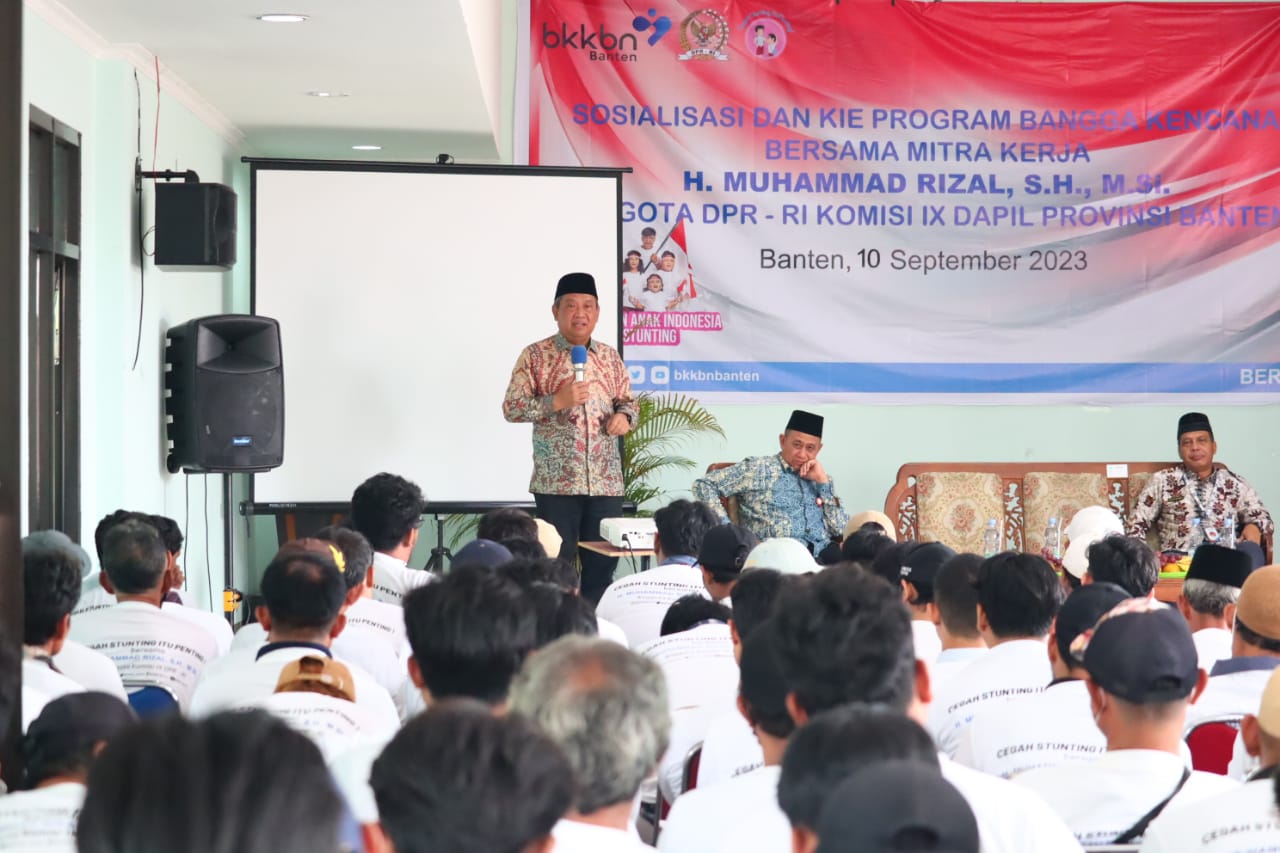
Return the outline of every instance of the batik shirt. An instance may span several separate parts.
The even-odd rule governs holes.
[[[1271,517],[1253,488],[1242,478],[1225,468],[1216,468],[1208,478],[1201,479],[1181,465],[1156,472],[1138,497],[1130,516],[1128,530],[1129,535],[1145,538],[1150,529],[1155,528],[1161,550],[1190,551],[1192,523],[1197,516],[1204,527],[1257,525],[1263,534],[1268,534],[1274,529]]]
[[[833,480],[820,484],[802,477],[783,461],[781,454],[766,457],[751,457],[735,465],[710,472],[695,482],[693,488],[694,497],[706,503],[721,520],[727,521],[728,517],[721,503],[721,498],[736,497],[739,505],[740,523],[760,538],[791,537],[801,540],[814,551],[842,534],[849,517],[834,493]]]
[[[586,404],[554,412],[553,394],[574,379],[570,344],[560,333],[524,348],[514,368],[503,404],[503,414],[508,422],[533,422],[533,473],[529,489],[534,494],[616,496],[624,494],[618,438],[606,433],[607,421],[616,413],[625,414],[633,424],[638,412],[624,363],[616,350],[595,340],[589,341],[585,381],[589,384],[590,396]]]

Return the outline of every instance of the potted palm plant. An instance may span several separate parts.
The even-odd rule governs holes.
[[[696,462],[676,453],[680,446],[710,432],[724,437],[725,433],[715,416],[709,412],[694,398],[675,393],[642,393],[637,397],[638,413],[632,428],[624,438],[621,463],[626,492],[624,497],[639,507],[663,496],[664,492],[657,484],[658,475],[671,469],[694,470]]]

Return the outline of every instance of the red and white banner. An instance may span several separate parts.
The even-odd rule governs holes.
[[[1002,397],[1030,402],[1048,399],[1272,398],[1280,384],[1280,6],[1232,4],[1031,4],[800,0],[708,3],[530,0],[529,159],[535,165],[627,166],[620,275],[627,360],[637,386],[740,399],[773,392],[849,400]]]

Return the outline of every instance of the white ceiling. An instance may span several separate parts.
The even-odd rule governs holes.
[[[137,46],[161,59],[162,72],[174,75],[243,133],[249,154],[344,159],[433,160],[438,153],[451,153],[458,161],[497,160],[506,146],[501,140],[510,133],[501,102],[506,78],[513,73],[513,60],[502,52],[503,27],[515,17],[501,0],[57,0],[106,42],[137,55]],[[275,12],[303,13],[311,17],[302,24],[266,24],[255,16]],[[382,144],[381,152],[366,154],[350,150],[354,144]],[[347,93],[347,98],[315,98],[305,93],[318,90]]]

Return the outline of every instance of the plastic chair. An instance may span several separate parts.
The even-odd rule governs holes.
[[[179,709],[179,704],[176,698],[170,691],[163,687],[155,685],[148,685],[128,694],[128,703],[141,720],[177,713]]]
[[[1184,739],[1191,754],[1193,769],[1226,776],[1232,756],[1234,745],[1240,727],[1241,715],[1228,715],[1202,720],[1188,727],[1184,734]]]

